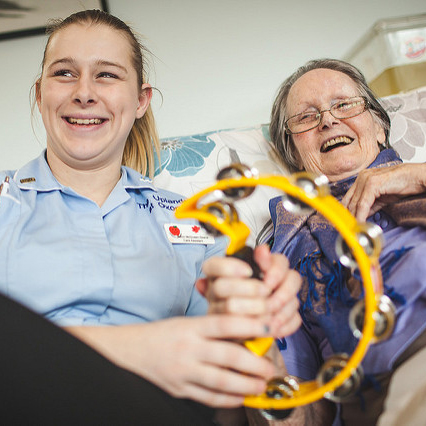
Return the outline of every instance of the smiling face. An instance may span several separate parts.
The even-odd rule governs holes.
[[[326,175],[330,181],[337,181],[356,174],[370,165],[379,153],[378,142],[382,144],[385,140],[384,130],[368,110],[358,116],[347,119],[336,119],[328,112],[324,112],[319,126],[306,132],[292,135],[298,158],[300,169]],[[361,95],[354,81],[347,74],[329,69],[318,68],[310,71],[301,76],[291,87],[287,100],[286,116],[290,117],[303,112],[313,112],[328,109],[333,105],[344,99]]]
[[[119,170],[124,146],[135,119],[142,117],[149,105],[151,97],[151,90],[148,84],[138,87],[136,72],[132,64],[130,44],[124,34],[105,25],[71,24],[53,35],[47,49],[41,78],[37,85],[36,98],[46,131],[47,139],[47,157],[53,172],[59,167],[65,165],[73,169],[92,170],[108,167],[114,167]]]

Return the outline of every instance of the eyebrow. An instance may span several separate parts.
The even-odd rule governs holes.
[[[115,67],[120,69],[127,74],[128,72],[126,68],[118,63],[100,59],[95,62],[97,66],[106,66]],[[56,60],[48,66],[49,69],[58,64],[68,64],[74,66],[76,65],[76,61],[73,58],[67,57]]]
[[[344,100],[350,99],[356,97],[362,97],[362,95],[360,95],[354,94],[356,95],[347,96],[343,95],[335,97],[332,101],[331,100],[330,107],[331,107],[340,102]],[[320,111],[320,108],[317,107],[311,104],[309,105],[307,105],[305,109],[298,113],[294,115],[292,116],[294,116],[306,113],[307,112],[312,112],[309,110],[313,109],[312,110]]]

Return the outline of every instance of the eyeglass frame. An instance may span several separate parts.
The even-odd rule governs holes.
[[[302,114],[304,114],[304,112],[294,115],[288,118],[284,123],[285,130],[287,134],[291,135],[304,133],[313,129],[317,127],[321,124],[324,112],[329,112],[335,118],[339,120],[343,120],[355,117],[362,114],[370,108],[370,103],[367,98],[368,97],[362,96],[355,96],[353,97],[347,98],[333,105],[329,109],[321,110],[315,114],[320,116],[317,124],[310,128],[299,132],[293,132],[289,129],[287,124],[289,120]],[[360,112],[354,115],[342,118],[337,117],[333,114],[332,109],[341,102],[352,99],[357,99],[355,98],[360,98],[364,100],[364,109]]]

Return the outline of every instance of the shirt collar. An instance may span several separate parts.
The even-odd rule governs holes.
[[[29,162],[20,169],[18,169],[13,177],[19,188],[29,190],[35,190],[41,192],[46,192],[56,190],[63,190],[64,186],[59,183],[52,173],[46,159],[46,150],[43,150],[40,156]],[[121,168],[122,175],[121,179],[123,187],[127,189],[140,189],[144,188],[156,190],[151,179],[142,175],[129,167],[123,166]]]
[[[151,179],[128,167],[123,166],[121,167],[122,175],[121,179],[124,188],[129,189],[138,189],[147,188],[156,191],[153,183]]]
[[[43,150],[40,156],[31,161],[19,169],[18,169],[13,178],[20,189],[35,190],[43,192],[62,189],[63,187],[56,179],[53,175],[47,163],[45,156],[46,150]]]

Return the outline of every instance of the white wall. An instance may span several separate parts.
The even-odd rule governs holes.
[[[132,25],[144,37],[146,45],[155,55],[149,81],[163,93],[162,105],[160,95],[154,95],[154,108],[161,137],[208,131],[216,129],[246,126],[268,122],[271,105],[278,86],[295,68],[310,59],[320,57],[342,57],[377,20],[426,12],[426,0],[299,0],[293,1],[278,0],[109,0],[110,11]],[[29,89],[38,73],[45,41],[44,35],[0,42],[0,169],[18,167],[38,154],[44,144],[44,133],[39,120],[35,121],[36,136],[31,126],[29,99]]]

